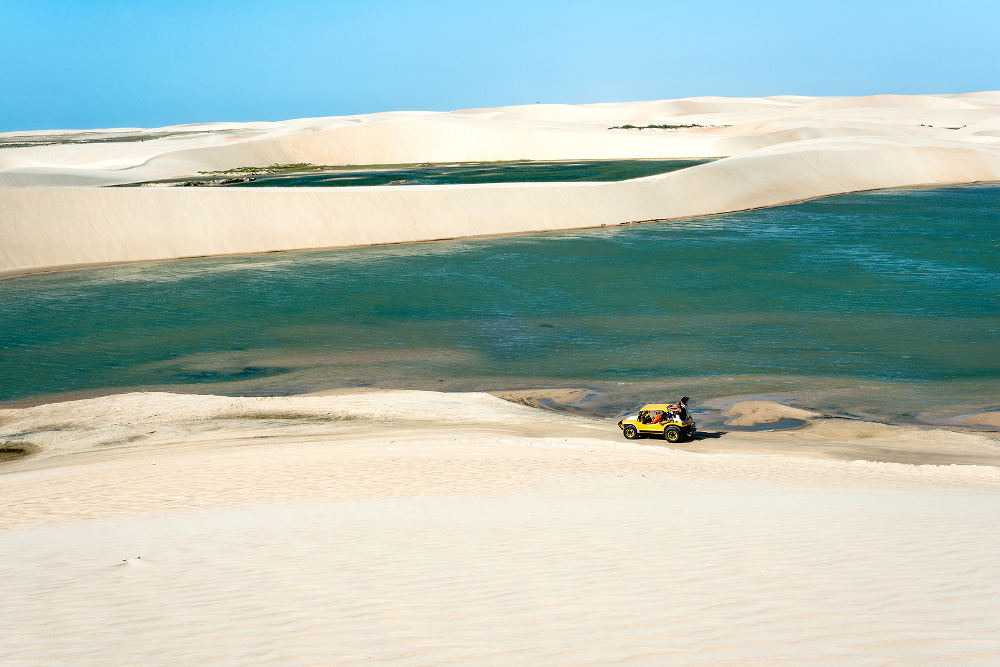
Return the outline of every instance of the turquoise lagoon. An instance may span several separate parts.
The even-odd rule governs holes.
[[[594,391],[577,409],[609,417],[639,402],[691,395],[695,402],[745,395],[768,397],[842,414],[896,421],[938,421],[1000,404],[1000,185],[894,190],[836,196],[795,205],[671,222],[498,238],[143,263],[0,280],[0,402],[38,402],[53,394],[119,391],[138,387],[235,394],[286,394],[345,387],[491,390],[576,386]]]

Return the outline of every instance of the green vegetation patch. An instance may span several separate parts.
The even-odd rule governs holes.
[[[265,175],[314,171],[336,169],[337,167],[322,165],[316,165],[309,163],[291,163],[289,164],[274,164],[267,166],[246,166],[214,171],[199,171],[198,173],[204,175]]]

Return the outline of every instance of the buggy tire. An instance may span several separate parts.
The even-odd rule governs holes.
[[[679,442],[684,438],[684,434],[678,427],[671,426],[664,429],[663,436],[664,440],[674,443]]]
[[[629,424],[623,428],[623,433],[625,438],[630,440],[639,439],[640,435],[637,428],[633,425]]]

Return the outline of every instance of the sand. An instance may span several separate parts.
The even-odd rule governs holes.
[[[342,663],[607,664],[721,663],[988,664],[1000,659],[1000,568],[997,559],[1000,472],[989,466],[921,465],[675,450],[653,441],[625,442],[612,422],[548,413],[481,394],[370,392],[328,396],[237,398],[150,393],[120,395],[0,412],[2,439],[34,441],[35,455],[0,464],[0,549],[4,618],[0,657],[5,664]],[[735,446],[764,447],[780,436],[805,448],[832,441],[894,440],[918,448],[947,439],[956,447],[997,445],[981,435],[934,431],[924,442],[905,429],[819,419],[828,432],[733,433]]]
[[[791,419],[804,420],[818,416],[818,413],[785,405],[776,401],[757,400],[736,402],[724,413],[727,418],[726,424],[737,426],[748,426],[774,422],[784,419]]]
[[[965,424],[988,426],[1000,428],[1000,411],[991,411],[970,415],[961,419],[960,421]]]
[[[881,188],[1000,180],[1000,92],[956,95],[878,96],[851,98],[778,97],[768,98],[706,98],[598,105],[539,105],[447,112],[401,112],[263,123],[220,124],[106,131],[107,136],[151,136],[145,141],[38,146],[0,149],[0,274],[26,273],[55,267],[193,256],[416,241],[585,227],[677,218],[770,206],[838,193]],[[649,158],[720,157],[715,162],[668,174],[614,183],[552,183],[332,188],[103,188],[98,186],[194,175],[199,171],[294,162],[336,165],[532,159]],[[625,124],[704,124],[683,130],[610,130]]]

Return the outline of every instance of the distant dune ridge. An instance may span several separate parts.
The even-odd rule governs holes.
[[[1000,180],[1000,91],[951,95],[840,97],[699,98],[614,104],[535,105],[440,112],[401,112],[256,123],[208,123],[155,129],[0,133],[0,167],[0,274],[26,273],[54,267],[194,256],[415,241],[608,225],[667,219],[763,207],[844,192],[891,187]],[[191,176],[203,171],[299,162],[330,165],[397,164],[424,162],[689,157],[720,157],[716,162],[662,175],[611,183],[527,183],[346,188],[104,188],[100,186]],[[696,125],[679,129],[608,129],[624,125]],[[79,139],[100,142],[28,144]]]

